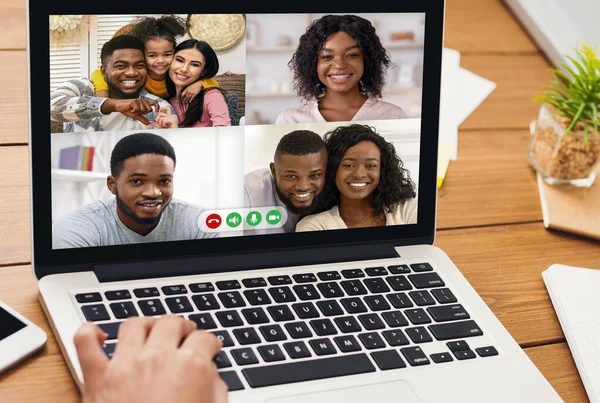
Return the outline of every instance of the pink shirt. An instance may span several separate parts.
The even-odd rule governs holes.
[[[384,120],[387,119],[403,119],[407,117],[405,111],[400,107],[373,97],[369,97],[350,121]],[[322,122],[327,122],[320,113],[318,107],[318,101],[314,100],[302,104],[294,108],[287,109],[280,113],[275,122],[277,124],[303,123]]]
[[[231,123],[227,105],[223,94],[217,90],[210,90],[205,92],[204,97],[203,110],[201,119],[188,127],[203,127],[226,126],[231,126]],[[173,107],[180,121],[182,121],[185,109],[182,109],[178,100],[172,98],[168,101]]]

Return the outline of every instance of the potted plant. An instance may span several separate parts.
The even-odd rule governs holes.
[[[593,184],[596,170],[600,161],[600,115],[600,60],[592,48],[587,44],[583,44],[576,52],[576,58],[566,56],[573,65],[561,64],[564,71],[551,68],[554,78],[543,93],[533,99],[543,103],[533,133],[529,148],[529,162],[541,175],[544,181],[549,184],[569,184],[586,188]]]

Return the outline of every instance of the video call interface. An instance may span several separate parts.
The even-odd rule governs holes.
[[[375,227],[417,223],[423,58],[424,13],[382,13],[374,14],[322,14],[50,15],[50,90],[52,185],[52,248],[61,249]]]

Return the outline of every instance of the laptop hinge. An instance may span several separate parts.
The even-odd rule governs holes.
[[[99,281],[104,282],[122,281],[149,278],[165,277],[245,270],[273,268],[278,267],[320,264],[377,259],[394,258],[398,256],[393,244],[366,244],[364,245],[349,245],[329,247],[296,249],[292,250],[249,253],[176,259],[115,263],[94,265],[94,271]]]

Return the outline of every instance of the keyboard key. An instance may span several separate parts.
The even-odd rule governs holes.
[[[141,300],[137,302],[144,316],[154,316],[167,314],[162,303],[159,299],[151,299],[149,300]]]
[[[241,284],[236,280],[227,280],[225,281],[218,281],[217,280],[216,285],[218,289],[223,291],[228,290],[232,290],[239,289],[241,288]]]
[[[265,340],[269,342],[280,341],[288,339],[282,328],[278,325],[269,325],[267,326],[261,326],[259,329]]]
[[[408,345],[409,341],[406,337],[401,330],[386,330],[388,331],[383,331],[382,334],[390,346],[396,347],[394,346]]]
[[[269,288],[269,292],[275,301],[278,303],[295,302],[296,298],[289,287],[286,286],[282,287]]]
[[[116,345],[116,343],[104,343],[102,346],[102,348],[104,352],[107,356],[108,358],[112,358],[113,357]]]
[[[432,323],[431,319],[423,309],[419,308],[415,309],[408,309],[404,311],[405,314],[408,318],[414,325]]]
[[[357,332],[362,330],[360,325],[355,318],[350,316],[335,318],[334,321],[342,333],[348,333]]]
[[[207,330],[216,328],[217,326],[212,317],[210,313],[200,313],[202,314],[197,314],[189,315],[188,319],[193,321],[197,324],[197,328]]]
[[[416,366],[427,365],[431,363],[420,347],[405,347],[400,350],[406,359],[408,363],[412,366]]]
[[[278,322],[294,320],[294,316],[288,306],[284,305],[279,305],[275,306],[271,306],[267,308],[268,311],[274,321]]]
[[[270,304],[271,300],[270,298],[264,289],[255,289],[253,290],[244,290],[244,294],[250,305],[256,306],[259,305],[263,305]]]
[[[433,271],[433,270],[432,266],[428,263],[419,263],[417,264],[412,264],[410,265],[411,269],[415,272],[422,272],[429,271]]]
[[[396,350],[388,350],[384,351],[379,351],[371,353],[371,356],[381,370],[388,370],[392,369],[405,368],[406,365]]]
[[[395,275],[400,274],[406,274],[411,272],[410,268],[406,265],[392,265],[387,267],[390,273]]]
[[[415,344],[425,343],[430,342],[432,342],[432,339],[430,335],[424,327],[417,327],[413,328],[408,328],[404,330],[407,334]]]
[[[229,327],[242,326],[243,322],[237,311],[233,310],[228,311],[221,311],[216,313],[217,318],[223,327]]]
[[[247,288],[252,288],[263,287],[267,286],[267,283],[264,278],[260,277],[256,278],[252,278],[242,280],[243,285]]]
[[[317,356],[336,354],[336,350],[332,343],[329,339],[323,338],[321,339],[317,339],[309,341],[311,347]]]
[[[229,351],[238,365],[247,365],[254,364],[258,363],[258,359],[251,348],[242,348],[240,349],[236,349]]]
[[[394,291],[405,291],[410,290],[413,288],[410,283],[406,278],[405,276],[390,276],[392,277],[387,277],[386,279],[390,286]]]
[[[385,312],[381,314],[382,317],[389,327],[394,328],[398,327],[407,326],[408,322],[404,316],[400,311],[388,311],[390,312]]]
[[[322,336],[331,335],[337,334],[337,330],[329,319],[318,319],[310,321],[310,324],[318,336]]]
[[[451,291],[447,288],[443,288],[441,289],[435,289],[431,291],[431,292],[437,301],[441,304],[454,303],[458,301]]]
[[[405,293],[398,293],[396,294],[387,294],[386,296],[394,308],[400,309],[413,307],[414,305],[412,302]]]
[[[284,325],[290,335],[293,339],[298,339],[310,337],[313,335],[306,323],[302,322],[295,322],[291,323],[288,323]]]
[[[341,278],[340,274],[336,271],[329,271],[327,272],[321,272],[317,274],[317,275],[321,281],[326,281],[337,280],[341,279]]]
[[[224,351],[220,351],[214,358],[214,362],[216,363],[218,369],[227,368],[232,366],[231,362]]]
[[[364,280],[364,282],[366,286],[371,292],[376,294],[379,293],[383,293],[391,291],[385,282],[382,278],[368,278]]]
[[[187,290],[185,286],[183,285],[173,285],[169,286],[164,286],[161,288],[164,294],[167,295],[175,295],[186,294]]]
[[[259,324],[268,323],[269,319],[263,309],[264,308],[249,308],[241,310],[241,311],[244,316],[249,324]]]
[[[293,304],[292,307],[300,319],[307,319],[318,318],[320,315],[313,303],[309,302],[304,302],[306,303],[301,303]]]
[[[303,283],[307,283],[316,282],[317,280],[316,276],[314,274],[310,273],[305,273],[307,274],[297,274],[292,276],[294,280],[298,283],[302,284]]]
[[[368,276],[384,276],[388,274],[388,273],[385,267],[373,267],[369,268],[366,268],[365,271]]]
[[[135,289],[133,290],[136,297],[140,298],[155,297],[160,295],[158,289],[154,287],[149,287],[151,288],[143,288]]]
[[[258,334],[254,328],[240,328],[235,330],[234,328],[233,333],[236,338],[241,345],[257,344],[261,342],[260,338]]]
[[[409,293],[410,296],[413,300],[418,306],[432,305],[436,304],[433,298],[427,290],[422,290],[424,291],[413,291]]]
[[[369,330],[373,330],[385,328],[385,326],[383,322],[379,317],[378,315],[373,313],[374,314],[371,314],[359,315],[358,318],[365,328],[365,329]]]
[[[340,350],[344,353],[359,351],[362,350],[358,342],[354,336],[350,335],[345,336],[334,337],[334,340]]]
[[[325,283],[320,283],[317,285],[319,289],[325,298],[334,298],[343,297],[344,293],[340,287],[336,282],[329,282]]]
[[[388,303],[383,295],[378,295],[374,296],[365,296],[364,299],[369,308],[373,311],[381,311],[391,309],[390,305]]]
[[[283,275],[281,276],[271,276],[267,278],[268,282],[272,285],[283,285],[292,284],[292,279],[287,275]]]
[[[222,341],[223,347],[230,347],[234,345],[234,342],[230,335],[228,331],[224,330],[219,330],[221,331],[216,331],[212,332],[216,337]]]
[[[165,301],[167,305],[172,313],[179,313],[192,312],[193,308],[187,297],[172,297],[170,298],[166,298]]]
[[[471,350],[463,350],[459,351],[454,351],[453,353],[458,360],[464,360],[476,358],[476,353]]]
[[[190,290],[194,293],[198,293],[209,292],[214,291],[214,287],[212,283],[208,282],[204,282],[202,283],[198,283],[190,284],[189,286]]]
[[[262,366],[245,369],[242,372],[251,387],[254,388],[285,384],[344,376],[371,372],[375,372],[375,368],[368,357],[364,354],[358,354],[354,355],[350,355],[309,360],[299,362]]]
[[[308,349],[305,343],[301,341],[296,342],[292,342],[283,344],[283,346],[287,352],[289,356],[293,359],[304,358],[309,357],[312,355]]]
[[[447,347],[453,352],[455,351],[470,350],[470,347],[467,342],[463,340],[458,340],[460,341],[451,341],[446,343]]]
[[[366,349],[374,349],[381,348],[385,347],[385,343],[379,334],[375,332],[367,333],[358,335],[358,337]]]
[[[76,300],[80,303],[86,303],[97,302],[102,301],[102,296],[97,292],[92,292],[90,293],[82,293],[78,294],[75,296]]]
[[[434,354],[431,354],[430,356],[433,362],[436,363],[440,363],[451,362],[454,360],[450,354],[448,353],[438,353]]]
[[[354,314],[367,312],[367,309],[361,299],[357,298],[348,298],[344,299],[341,299],[340,301],[345,310],[350,314]]]
[[[354,296],[357,295],[363,295],[367,294],[367,290],[366,289],[360,280],[352,280],[348,281],[342,281],[341,284],[344,289],[348,295]]]
[[[257,348],[259,353],[265,362],[272,362],[285,360],[285,357],[281,349],[278,345],[272,344],[274,345],[261,346]]]
[[[480,357],[485,357],[494,356],[498,355],[498,352],[495,347],[491,346],[486,346],[488,347],[483,347],[477,348],[475,349],[477,353],[478,353]]]
[[[441,287],[446,286],[444,282],[437,273],[426,273],[422,274],[416,274],[408,276],[409,280],[413,283],[415,287],[421,289],[426,288]]]
[[[350,269],[346,270],[342,270],[341,274],[347,279],[363,278],[365,276],[364,272],[360,269]]]
[[[428,311],[433,318],[437,322],[444,322],[449,321],[466,319],[470,319],[470,316],[461,304],[456,304],[454,305],[448,305],[432,307],[427,308]]]
[[[123,322],[115,322],[111,323],[105,323],[97,325],[102,329],[103,332],[107,334],[107,340],[113,340],[117,339],[119,326]]]
[[[301,285],[297,285],[293,286],[293,289],[300,300],[306,301],[307,300],[313,300],[320,299],[320,296],[314,285],[310,284],[305,284]]]
[[[105,292],[105,296],[107,299],[112,301],[117,300],[130,299],[131,295],[129,291],[127,290],[116,290],[114,291],[109,291]]]
[[[244,387],[235,371],[228,371],[226,372],[219,372],[219,375],[223,381],[227,384],[229,391],[233,391],[242,390],[244,389]]]
[[[219,309],[220,306],[216,299],[214,295],[210,294],[202,294],[200,295],[195,295],[191,298],[195,304],[200,311],[212,310]]]
[[[432,325],[428,327],[437,340],[446,340],[478,336],[483,335],[483,332],[473,320],[467,320],[469,321],[454,322]]]
[[[123,319],[134,316],[138,316],[138,313],[132,301],[125,301],[127,302],[112,303],[109,305],[113,313],[117,319]]]
[[[224,308],[246,307],[246,304],[241,295],[238,291],[231,291],[233,292],[219,293],[218,296],[223,304]]]
[[[318,301],[317,304],[318,307],[324,316],[332,316],[341,315],[344,313],[343,311],[337,302],[338,301],[332,300],[329,300],[325,301]]]

